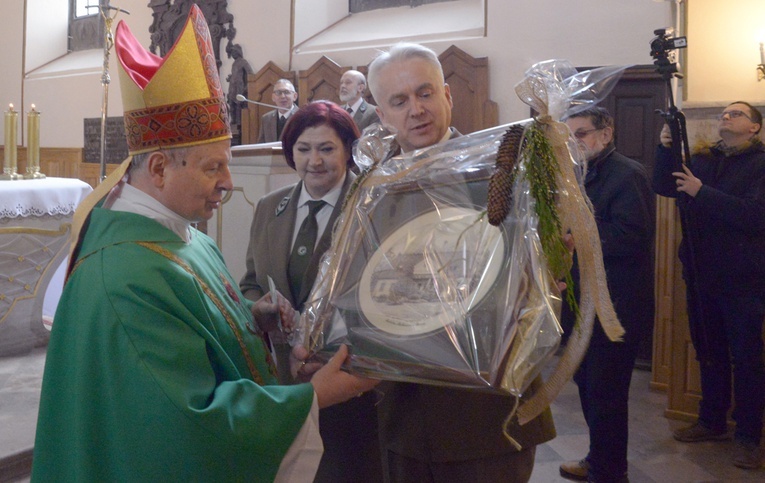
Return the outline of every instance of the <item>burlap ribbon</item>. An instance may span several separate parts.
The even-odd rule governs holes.
[[[587,350],[592,334],[596,313],[606,334],[613,341],[619,340],[624,333],[613,307],[607,285],[598,230],[588,199],[582,192],[574,172],[574,164],[567,146],[570,132],[566,125],[558,121],[564,112],[567,102],[562,89],[554,81],[528,77],[516,86],[516,92],[520,99],[539,113],[536,120],[542,124],[545,135],[553,147],[559,170],[556,182],[559,188],[558,209],[563,233],[571,232],[574,237],[580,271],[580,305],[581,317],[569,339],[565,350],[553,372],[542,387],[518,408],[517,415],[520,424],[525,424],[543,412],[557,396],[568,381],[573,377]]]

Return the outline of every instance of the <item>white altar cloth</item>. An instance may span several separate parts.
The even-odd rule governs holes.
[[[61,294],[63,280],[59,276],[56,284],[48,287],[59,267],[66,258],[72,218],[75,208],[93,190],[88,184],[76,179],[58,178],[47,178],[35,180],[0,181],[0,356],[23,352],[47,341],[48,333],[42,322],[44,298],[48,298],[46,305],[55,307]]]
[[[17,217],[71,215],[79,203],[92,189],[88,184],[77,179],[61,178],[46,178],[44,179],[9,181],[0,181],[0,222],[6,222]]]

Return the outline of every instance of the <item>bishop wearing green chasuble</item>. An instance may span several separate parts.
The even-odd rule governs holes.
[[[225,98],[221,89],[207,25],[198,7],[193,6],[183,31],[165,59],[155,56],[142,48],[122,21],[117,27],[115,41],[130,157],[85,200],[76,215],[67,281],[57,311],[46,358],[32,472],[32,481],[312,481],[322,451],[318,434],[318,409],[349,399],[376,384],[340,371],[345,351],[315,373],[311,382],[289,386],[276,386],[275,369],[262,334],[264,326],[280,316],[285,324],[293,318],[292,310],[282,297],[272,301],[270,294],[254,304],[243,297],[214,242],[193,225],[210,217],[232,185],[229,169],[231,136]]]

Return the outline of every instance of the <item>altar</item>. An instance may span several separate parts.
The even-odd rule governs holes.
[[[63,287],[63,278],[59,269],[68,254],[72,217],[76,207],[92,190],[91,186],[81,180],[64,178],[48,178],[34,180],[0,181],[0,356],[23,353],[34,347],[47,343],[49,332],[43,324],[43,306],[55,307]],[[55,276],[56,282],[51,286],[51,281]]]

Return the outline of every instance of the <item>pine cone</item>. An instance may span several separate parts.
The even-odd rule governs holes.
[[[489,223],[495,226],[500,225],[509,214],[512,203],[512,190],[514,179],[513,173],[505,169],[498,168],[492,175],[489,181],[488,188],[488,193],[487,208]]]
[[[497,152],[496,166],[511,172],[514,170],[525,127],[516,124],[509,127],[503,137]]]
[[[490,179],[488,189],[487,209],[490,224],[497,226],[502,223],[509,213],[512,205],[512,190],[514,181],[517,158],[525,128],[521,125],[511,125],[503,136],[496,157],[496,170]]]

